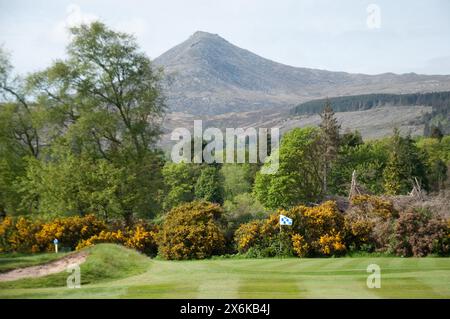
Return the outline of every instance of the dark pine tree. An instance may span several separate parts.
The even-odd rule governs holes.
[[[329,173],[333,163],[337,157],[340,143],[340,133],[339,135],[340,128],[330,102],[327,98],[324,109],[320,116],[321,116],[319,143],[321,152],[322,166],[322,170],[323,194],[326,195],[327,193],[327,182]]]

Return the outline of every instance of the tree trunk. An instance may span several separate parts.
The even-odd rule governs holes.
[[[323,185],[323,194],[326,195],[327,193],[327,182],[328,166],[326,160],[324,164],[324,168]]]

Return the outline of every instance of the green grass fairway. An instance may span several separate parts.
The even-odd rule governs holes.
[[[103,244],[90,248],[91,254],[81,268],[82,287],[78,289],[70,289],[65,287],[67,273],[56,274],[41,278],[20,280],[0,283],[0,298],[450,298],[450,258],[421,258],[359,257],[302,259],[224,259],[193,261],[166,261],[150,259],[133,251],[114,245]],[[381,267],[381,289],[370,289],[366,287],[367,266],[374,263]]]

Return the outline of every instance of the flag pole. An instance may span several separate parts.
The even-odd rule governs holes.
[[[282,240],[281,235],[282,231],[281,222],[281,217],[279,220],[280,233],[279,231],[279,240],[280,256],[280,260],[282,257]]]

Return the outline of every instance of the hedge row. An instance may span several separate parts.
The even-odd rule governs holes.
[[[156,254],[156,229],[145,224],[138,224],[133,228],[126,228],[113,231],[107,229],[107,225],[102,221],[92,215],[88,215],[83,217],[75,217],[59,218],[49,222],[43,222],[22,217],[15,219],[8,217],[4,218],[0,224],[0,252],[41,252],[54,250],[53,240],[58,239],[60,246],[71,250],[78,249],[98,243],[103,242],[112,242],[124,245],[128,247],[136,249],[150,255]]]
[[[424,210],[416,210],[412,209],[402,212],[395,211],[392,202],[379,197],[364,195],[353,197],[350,208],[342,214],[338,209],[335,202],[329,201],[314,207],[297,206],[287,211],[280,211],[272,215],[266,220],[254,221],[240,226],[236,232],[235,236],[238,252],[257,257],[270,257],[278,254],[303,256],[320,256],[341,255],[350,251],[382,252],[402,256],[415,256],[419,257],[431,254],[446,255],[450,253],[450,221]],[[293,219],[293,226],[283,226],[283,231],[279,231],[278,217],[280,213]]]
[[[159,254],[166,259],[200,259],[228,253],[238,253],[251,257],[267,257],[279,255],[312,256],[322,256],[341,255],[351,251],[384,252],[401,256],[447,255],[450,251],[450,221],[424,210],[409,210],[397,213],[390,201],[379,197],[362,195],[354,197],[345,213],[339,211],[335,202],[328,201],[314,207],[296,206],[289,210],[280,210],[264,219],[259,219],[240,225],[234,233],[234,238],[226,237],[229,232],[222,208],[218,205],[207,202],[192,202],[181,205],[171,210],[165,217],[160,228],[140,222],[131,228],[117,227],[109,230],[104,223],[93,216],[61,218],[46,223],[23,218],[13,219],[7,216],[0,224],[0,252],[30,252],[49,251],[53,249],[53,240],[57,237],[62,246],[77,249],[103,242],[117,243],[136,249],[149,255]],[[279,214],[285,215],[293,219],[293,226],[279,226]]]

